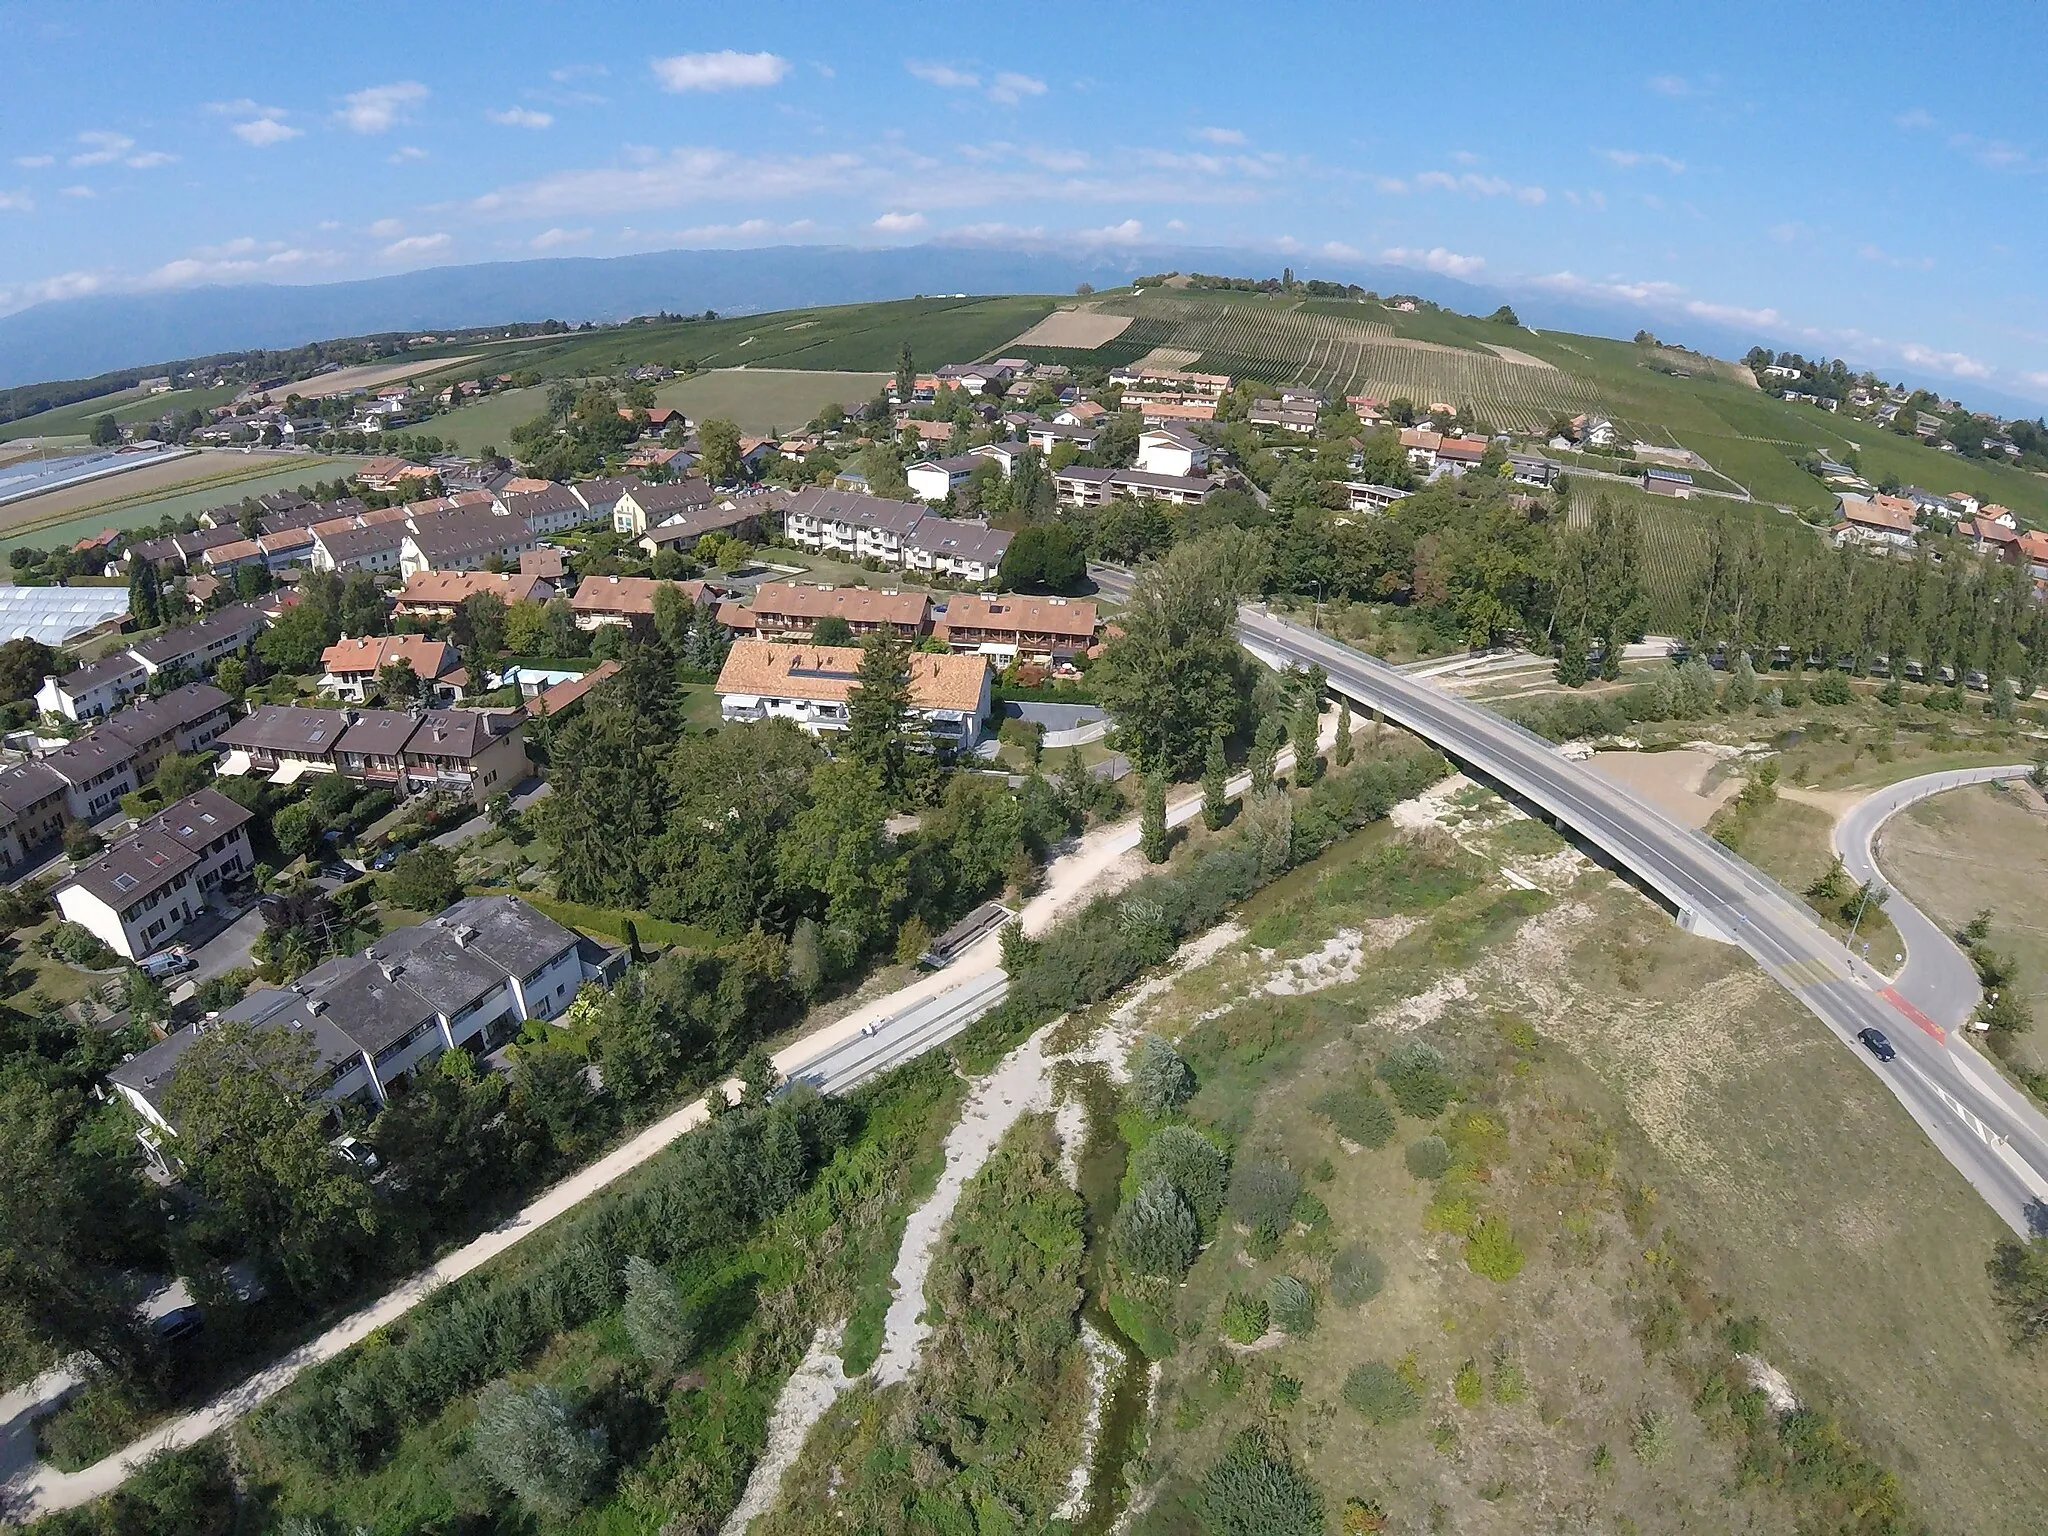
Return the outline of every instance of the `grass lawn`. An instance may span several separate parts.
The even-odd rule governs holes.
[[[508,389],[457,407],[422,425],[421,429],[441,437],[444,443],[458,443],[461,451],[477,455],[490,446],[507,455],[512,452],[511,430],[545,413],[547,390],[538,387],[527,389]]]
[[[769,368],[729,367],[666,383],[656,391],[657,402],[683,411],[694,421],[721,418],[733,420],[743,432],[754,434],[786,433],[799,429],[829,403],[856,410],[888,382],[888,373],[809,371],[781,367]]]

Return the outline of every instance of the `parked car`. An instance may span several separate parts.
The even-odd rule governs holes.
[[[145,975],[154,980],[160,980],[196,968],[197,963],[182,946],[174,946],[148,956],[138,964]]]

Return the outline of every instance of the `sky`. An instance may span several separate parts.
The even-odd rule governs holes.
[[[1312,277],[1321,263],[1387,262],[1507,289],[1621,303],[1681,340],[1687,318],[1735,324],[1806,352],[2048,403],[2048,121],[2040,116],[2048,7],[1982,3],[1949,20],[1921,5],[1493,6],[1042,4],[1018,7],[457,4],[347,11],[172,1],[0,3],[0,314],[62,296],[228,282],[320,282],[490,259],[803,243],[882,245],[954,240],[1116,247],[1223,245],[1256,248]]]

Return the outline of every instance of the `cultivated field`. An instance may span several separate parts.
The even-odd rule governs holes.
[[[504,390],[435,417],[418,429],[441,437],[444,443],[456,443],[461,451],[476,454],[488,447],[495,447],[502,453],[511,453],[511,430],[546,412],[546,388]]]
[[[22,544],[45,550],[107,529],[153,525],[167,515],[179,517],[275,490],[292,489],[351,473],[366,460],[359,457],[252,455],[243,471],[200,482],[174,486],[133,498],[107,499],[55,521],[16,518],[0,523],[0,553]],[[44,497],[5,510],[15,513],[36,506]],[[130,481],[133,477],[123,476],[101,484],[101,488]],[[240,454],[217,456],[240,460]]]
[[[136,388],[68,405],[0,424],[0,441],[31,437],[85,439],[96,419],[109,413],[123,426],[152,421],[167,411],[205,409],[231,401],[240,389],[230,384],[217,389],[181,389],[153,395]]]
[[[761,434],[790,431],[802,426],[829,403],[856,410],[886,385],[890,376],[882,373],[734,367],[668,382],[656,391],[657,402],[683,411],[694,421],[717,418],[732,419],[743,432]]]
[[[1117,338],[1132,324],[1132,317],[1083,309],[1063,309],[1056,311],[1013,340],[1012,346],[1088,349],[1099,347]]]
[[[353,366],[285,386],[281,392],[311,399],[326,398],[376,388],[431,373],[451,371],[476,360],[479,353],[442,357],[417,357],[403,362]]]

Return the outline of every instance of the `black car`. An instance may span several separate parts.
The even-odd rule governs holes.
[[[1876,1028],[1866,1028],[1859,1031],[1857,1039],[1881,1062],[1890,1062],[1896,1057],[1896,1050],[1884,1033]]]

